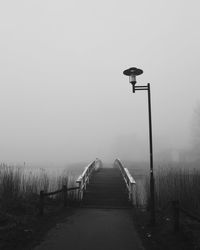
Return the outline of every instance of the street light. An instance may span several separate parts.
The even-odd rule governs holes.
[[[155,202],[154,183],[153,164],[153,152],[152,133],[152,126],[151,107],[151,99],[150,84],[148,83],[147,85],[143,86],[135,86],[136,84],[136,76],[141,75],[143,72],[143,70],[133,67],[123,71],[123,74],[127,76],[129,76],[129,81],[132,85],[133,94],[134,92],[138,90],[147,90],[148,92],[148,103],[149,123],[149,139],[150,159],[150,199],[151,219],[151,224],[154,225],[155,225]]]

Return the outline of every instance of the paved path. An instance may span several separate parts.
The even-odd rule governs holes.
[[[84,208],[80,209],[76,209],[73,215],[66,217],[62,224],[57,225],[57,227],[49,231],[44,240],[40,245],[35,248],[35,250],[144,250],[141,242],[135,230],[131,213],[131,209],[101,209]]]

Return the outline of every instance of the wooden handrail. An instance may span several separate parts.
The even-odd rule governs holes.
[[[39,205],[40,215],[42,216],[44,213],[44,200],[45,196],[50,196],[55,195],[62,192],[63,194],[63,198],[64,206],[67,206],[68,199],[67,195],[68,196],[67,192],[70,191],[79,189],[79,187],[75,187],[67,188],[66,185],[63,185],[62,189],[57,190],[52,192],[45,193],[42,189],[40,192],[40,200]]]
[[[42,194],[45,196],[49,196],[57,194],[63,192],[63,190],[64,186],[62,189],[47,193]],[[67,188],[66,191],[70,191],[79,189],[79,187],[70,187],[72,188]]]
[[[83,172],[78,178],[76,181],[77,185],[78,183],[79,191],[79,200],[81,201],[83,197],[83,193],[85,189],[86,191],[86,187],[89,182],[89,180],[93,171],[96,171],[102,166],[101,161],[102,160],[97,159],[96,160],[92,162],[86,166]]]
[[[131,175],[128,169],[124,167],[121,161],[119,160],[121,159],[116,159],[114,163],[114,165],[116,165],[119,169],[121,173],[126,184],[126,186],[128,190],[129,196],[129,200],[133,203],[131,204],[136,205],[136,182],[132,176]]]
[[[62,192],[63,191],[63,187],[62,189],[54,191],[47,193],[42,194],[45,196],[50,196],[55,195]]]

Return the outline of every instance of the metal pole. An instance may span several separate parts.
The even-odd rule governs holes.
[[[155,201],[154,182],[153,165],[153,151],[152,134],[152,124],[151,107],[151,98],[150,85],[149,82],[147,86],[148,88],[148,101],[149,125],[149,139],[150,157],[150,201],[151,217],[150,219],[151,225],[155,225]]]

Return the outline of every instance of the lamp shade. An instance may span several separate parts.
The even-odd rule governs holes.
[[[143,72],[144,71],[135,67],[132,67],[128,69],[123,71],[123,74],[129,76],[129,79],[131,83],[137,82],[136,81],[136,77],[137,75],[141,75]]]
[[[132,85],[133,89],[133,93],[135,92],[136,76],[141,75],[143,72],[144,71],[135,67],[132,67],[128,69],[123,71],[123,74],[129,76],[129,81]]]

